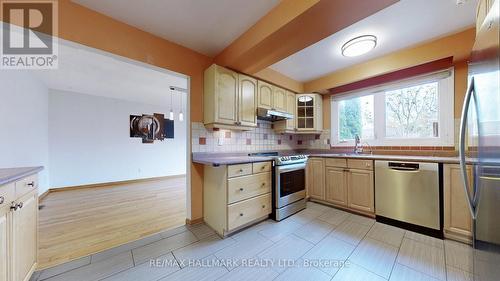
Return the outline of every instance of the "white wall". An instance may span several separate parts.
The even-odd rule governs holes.
[[[48,125],[48,90],[43,84],[33,77],[31,73],[27,71],[11,70],[0,70],[0,86],[1,84],[0,96],[0,168],[4,168],[34,166],[44,166],[44,170],[40,172],[39,177],[40,184],[39,191],[40,194],[46,191],[49,186]]]
[[[177,113],[175,119],[175,138],[162,141],[156,141],[152,144],[143,144],[140,138],[129,138],[129,115],[137,115],[157,113],[163,113],[167,115],[170,109],[170,104],[154,105],[76,93],[50,90],[49,95],[49,128],[50,142],[49,147],[51,188],[128,180],[182,174],[186,174],[186,121],[179,122]],[[179,102],[174,102],[174,112],[179,113]]]

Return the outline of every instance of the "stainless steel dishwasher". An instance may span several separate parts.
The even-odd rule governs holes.
[[[441,226],[440,193],[439,164],[433,163],[399,162],[395,161],[375,161],[375,192],[376,212],[377,218],[381,217],[416,226],[437,230],[436,235],[440,236]]]

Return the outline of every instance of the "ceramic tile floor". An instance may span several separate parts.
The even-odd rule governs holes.
[[[472,249],[467,245],[452,241],[444,241],[394,227],[377,223],[373,220],[308,201],[308,208],[281,222],[266,221],[222,240],[206,225],[185,226],[154,235],[150,237],[84,258],[35,273],[32,281],[74,281],[113,280],[122,281],[213,280],[315,280],[402,280],[406,281],[419,280],[471,280]]]

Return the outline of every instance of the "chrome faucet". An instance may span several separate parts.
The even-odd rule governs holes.
[[[363,147],[361,145],[361,141],[359,135],[356,134],[355,137],[355,142],[354,151],[353,151],[355,154],[359,154],[363,152]]]

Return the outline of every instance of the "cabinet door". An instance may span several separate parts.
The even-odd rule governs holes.
[[[257,124],[256,112],[257,98],[257,80],[247,76],[239,74],[239,119],[240,125],[247,126],[256,126]]]
[[[9,243],[8,242],[9,227],[8,226],[8,219],[9,209],[4,207],[0,207],[0,281],[8,281],[7,271],[8,247]]]
[[[297,95],[297,103],[296,126],[298,130],[314,130],[314,124],[315,108],[315,104],[314,95]]]
[[[258,81],[258,107],[261,107],[271,109],[273,106],[273,87],[272,85],[262,81]]]
[[[237,122],[238,114],[238,104],[237,106],[238,98],[238,74],[230,70],[221,67],[217,67],[216,84],[215,99],[216,97],[216,107],[217,113],[215,122],[223,124],[228,124],[233,125]]]
[[[311,198],[322,200],[325,200],[325,181],[324,170],[325,168],[324,163],[324,159],[318,158],[312,158],[308,160],[309,170],[308,182],[309,184],[309,194]]]
[[[29,279],[36,266],[37,258],[37,226],[38,200],[37,191],[35,190],[15,201],[24,205],[20,208],[12,212],[12,229],[11,233],[12,249],[12,272],[13,280],[25,281]]]
[[[468,239],[472,237],[472,219],[467,205],[467,201],[463,183],[462,180],[460,166],[458,165],[445,165],[444,170],[444,215],[444,226],[445,232],[461,236],[464,238]],[[467,168],[467,172],[469,176],[470,184],[470,188],[472,185],[472,167],[468,166]]]
[[[478,34],[483,24],[488,12],[489,6],[488,1],[486,0],[480,0],[478,3],[476,13],[476,34]]]
[[[291,92],[287,92],[286,98],[287,102],[287,107],[286,112],[294,115],[294,118],[286,121],[286,130],[290,130],[291,131],[295,129],[296,113],[296,102],[295,93]]]
[[[365,212],[374,213],[374,179],[372,171],[358,170],[352,169],[347,173],[348,183],[348,206],[349,208]]]
[[[343,168],[338,168],[326,167],[325,172],[326,197],[326,201],[334,204],[343,206],[347,206],[347,184],[346,173]]]
[[[278,87],[273,87],[273,108],[276,110],[282,111],[286,111],[287,109],[287,99],[286,90],[283,89]]]

